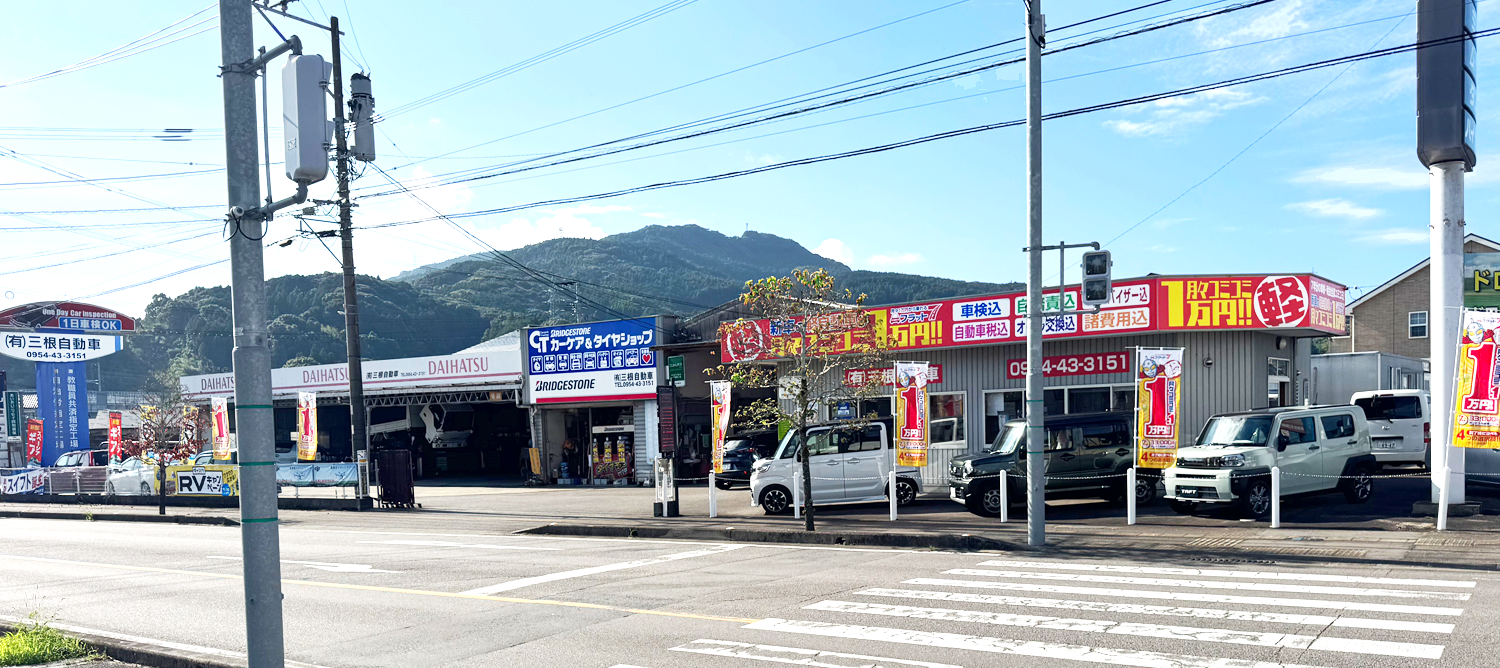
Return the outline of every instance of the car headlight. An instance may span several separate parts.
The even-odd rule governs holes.
[[[966,475],[971,474],[974,470],[974,466],[972,461],[965,461],[963,464],[963,469]]]
[[[773,460],[767,459],[763,459],[754,463],[752,467],[754,472],[759,473],[767,470],[773,465]]]
[[[1228,455],[1225,455],[1219,458],[1219,462],[1221,466],[1230,467],[1240,467],[1246,465],[1246,460],[1244,454],[1232,454]]]

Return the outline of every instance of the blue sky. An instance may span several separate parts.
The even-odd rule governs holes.
[[[1371,288],[1426,256],[1427,178],[1414,153],[1414,55],[1404,54],[1155,103],[1050,121],[1045,126],[1045,232],[1048,242],[1110,242],[1117,275],[1312,271],[1351,286]],[[381,122],[379,165],[404,182],[594,144],[779,99],[1020,36],[1020,0],[792,1],[697,0],[616,35]],[[467,228],[502,250],[558,236],[603,236],[654,224],[696,224],[734,236],[748,229],[787,237],[855,267],[997,282],[1024,279],[1024,129],[1005,128],[872,155],[587,203],[462,219]],[[223,162],[217,28],[112,63],[0,88],[0,184],[64,180],[37,162],[92,180],[212,169]],[[1017,65],[789,120],[535,172],[419,191],[421,198],[446,213],[468,212],[706,175],[869,146],[1024,116],[1021,67]],[[1225,16],[1046,57],[1044,108],[1050,112],[1165,91],[1415,41],[1411,0],[1279,0]],[[534,3],[301,0],[290,11],[321,22],[337,13],[347,29],[345,71],[368,70],[382,112],[496,71],[661,6],[668,0]],[[226,257],[216,208],[98,215],[54,214],[0,217],[0,305],[76,297],[139,314],[153,294],[227,283],[227,264],[159,277]],[[184,35],[216,26],[216,9],[199,2],[18,4],[0,34],[0,85],[28,78],[102,54],[180,20]],[[212,172],[147,180],[0,186],[0,210],[14,212],[218,204],[224,195],[223,174]],[[360,232],[355,245],[360,271],[384,276],[480,248],[440,221]],[[1492,155],[1497,120],[1485,84],[1496,51],[1480,43],[1479,167],[1468,178],[1468,231],[1499,238],[1487,221],[1498,200]],[[314,241],[267,249],[267,275],[337,271],[334,258]],[[399,194],[360,201],[357,225],[428,217],[424,205]],[[437,159],[426,159],[625,102],[867,30],[858,35],[633,104]],[[1143,0],[1050,1],[1047,22],[1054,27],[1144,4]],[[1232,4],[1177,0],[1091,25],[1089,30],[1166,13]],[[310,53],[329,54],[326,37],[311,27],[273,16],[282,32],[300,34]],[[1299,108],[1297,112],[1210,180],[1147,220]],[[150,129],[194,128],[196,141],[158,141]],[[388,190],[373,168],[354,183],[358,194]],[[297,222],[280,217],[269,237],[290,237]],[[268,46],[278,38],[257,18],[257,39]],[[279,196],[292,190],[277,168],[272,187]],[[1482,2],[1481,27],[1494,25],[1491,2]],[[272,76],[271,110],[279,115],[278,79]],[[314,197],[328,197],[332,181],[315,186]]]

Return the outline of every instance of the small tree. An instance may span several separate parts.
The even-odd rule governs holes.
[[[159,513],[165,515],[166,475],[165,468],[170,462],[188,459],[202,450],[208,439],[204,436],[208,426],[208,412],[188,403],[176,378],[168,374],[159,374],[153,378],[146,402],[138,406],[136,411],[141,422],[136,439],[122,441],[122,456],[127,457],[154,458],[157,466]]]
[[[807,428],[818,420],[820,409],[832,401],[857,401],[883,394],[883,376],[877,372],[847,385],[845,371],[878,367],[886,362],[887,342],[873,315],[862,307],[867,296],[838,288],[834,277],[824,270],[795,270],[790,277],[773,277],[747,282],[740,300],[753,314],[769,321],[769,329],[746,318],[720,325],[721,339],[749,350],[748,354],[726,356],[745,360],[705,371],[743,388],[777,388],[779,397],[756,400],[735,411],[737,423],[769,427],[785,424],[795,431],[801,448],[800,461],[805,530],[815,531],[810,459],[807,455]],[[863,427],[873,416],[856,413],[848,423],[851,428]]]

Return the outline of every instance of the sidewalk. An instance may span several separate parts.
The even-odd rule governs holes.
[[[1484,513],[1475,517],[1450,519],[1449,532],[1436,533],[1433,518],[1409,517],[1412,502],[1426,495],[1424,480],[1381,480],[1376,502],[1351,506],[1339,494],[1288,500],[1283,505],[1283,528],[1271,529],[1266,522],[1243,521],[1230,514],[1180,516],[1160,501],[1139,509],[1137,526],[1126,526],[1124,507],[1093,499],[1055,499],[1047,503],[1047,551],[1096,558],[1149,552],[1170,554],[1181,559],[1230,563],[1267,560],[1364,562],[1372,565],[1441,564],[1495,569],[1500,565],[1500,494],[1471,489],[1469,499],[1483,503]],[[804,524],[788,515],[771,517],[751,505],[745,488],[717,492],[720,518],[707,518],[708,489],[701,486],[680,489],[680,518],[652,518],[653,489],[624,487],[501,487],[474,485],[420,485],[415,494],[421,510],[327,511],[281,510],[283,530],[304,528],[433,533],[508,533],[552,524],[594,528],[626,536],[629,529],[691,529],[707,539],[732,540],[733,531],[800,533]],[[823,507],[816,511],[818,534],[846,534],[856,543],[859,535],[973,536],[1025,548],[1025,507],[1014,506],[1009,523],[970,514],[963,506],[931,492],[901,511],[899,521],[890,522],[886,504]],[[155,515],[155,508],[81,507],[76,505],[0,503],[0,512],[93,512],[97,521],[120,512]],[[169,516],[238,518],[238,508],[168,508]]]

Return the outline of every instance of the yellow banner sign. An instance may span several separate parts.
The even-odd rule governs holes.
[[[1136,369],[1137,467],[1163,469],[1174,465],[1178,448],[1183,348],[1169,349],[1138,349]]]
[[[318,445],[317,410],[317,393],[305,392],[300,392],[298,403],[298,452],[297,459],[303,461],[316,461]]]
[[[1477,448],[1500,448],[1500,377],[1496,376],[1500,368],[1497,358],[1500,353],[1500,333],[1500,313],[1487,311],[1465,310],[1462,317],[1458,350],[1458,358],[1453,426],[1453,444],[1458,447]]]
[[[924,467],[928,462],[929,429],[927,392],[928,362],[896,362],[895,367],[895,394],[893,404],[897,458],[899,466]]]
[[[228,421],[227,398],[211,398],[211,421],[212,443],[215,460],[226,461],[231,460],[230,435]]]
[[[712,469],[715,474],[723,473],[724,450],[727,434],[731,420],[731,394],[732,386],[729,381],[712,381],[710,385],[712,400]]]

